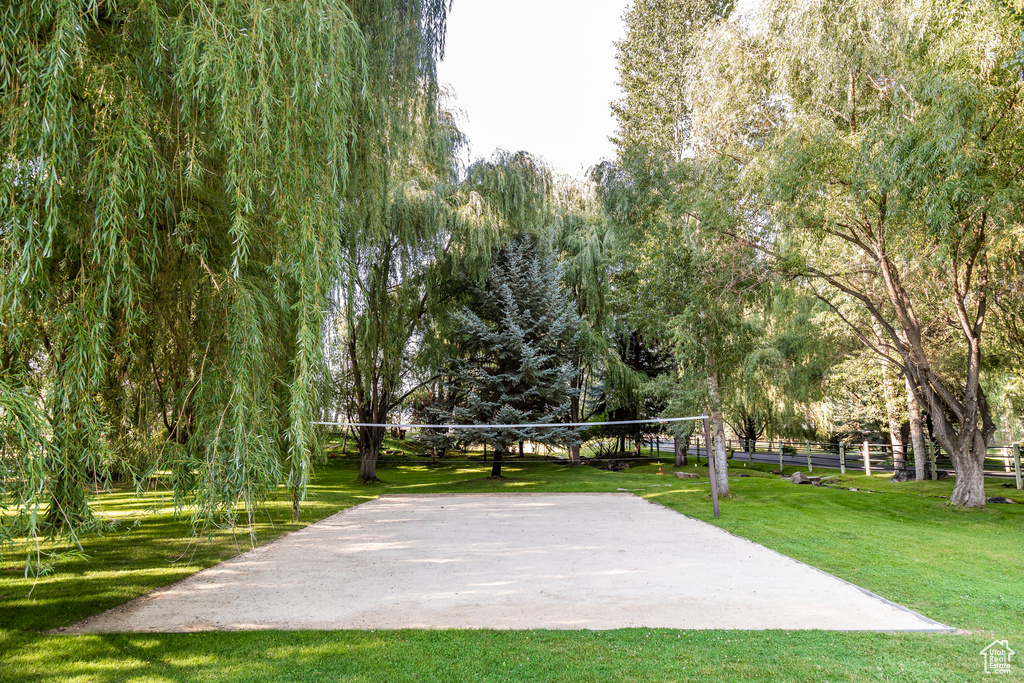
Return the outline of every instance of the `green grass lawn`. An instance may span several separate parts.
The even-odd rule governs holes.
[[[979,651],[994,639],[1007,639],[1022,659],[1009,680],[1024,679],[1024,525],[1024,506],[992,505],[982,512],[949,509],[938,495],[949,495],[951,481],[890,484],[885,476],[846,475],[843,485],[878,490],[880,494],[795,485],[736,461],[731,473],[752,475],[731,480],[735,498],[724,500],[718,526],[832,573],[963,631],[954,635],[817,632],[689,631],[634,629],[600,632],[562,631],[398,631],[282,632],[53,636],[42,631],[69,624],[248,549],[248,530],[193,539],[187,521],[175,521],[167,493],[102,495],[97,508],[117,526],[103,535],[82,539],[86,558],[70,557],[54,562],[54,573],[35,582],[24,579],[20,559],[6,553],[0,563],[0,681],[231,681],[235,680],[386,681],[607,681],[737,680],[792,681],[971,681],[984,679]],[[378,472],[386,484],[357,484],[352,464],[342,459],[318,471],[299,525],[292,525],[287,501],[271,502],[253,530],[261,543],[382,493],[510,491],[629,491],[689,515],[712,522],[705,467],[687,467],[706,476],[701,481],[654,475],[656,465],[615,473],[556,465],[505,466],[506,481],[484,480],[490,469],[483,464],[390,466]],[[989,495],[1019,495],[992,479]],[[666,583],[689,580],[681,574],[663,577]]]

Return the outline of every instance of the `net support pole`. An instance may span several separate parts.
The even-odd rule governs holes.
[[[845,475],[846,471],[845,445],[846,444],[840,444],[839,448],[840,464],[841,474]]]
[[[1013,447],[1013,454],[1016,486],[1017,490],[1024,489],[1024,481],[1022,481],[1021,462],[1021,448],[1019,444],[1015,444]]]
[[[714,457],[712,452],[710,424],[708,417],[703,417],[703,426],[705,441],[705,449],[708,461],[714,517],[719,518],[720,514],[718,496],[718,489]]]

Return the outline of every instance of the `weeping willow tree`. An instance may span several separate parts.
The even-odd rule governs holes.
[[[453,350],[447,342],[446,313],[462,302],[465,280],[482,281],[494,252],[512,235],[540,233],[550,221],[550,172],[530,154],[498,151],[489,159],[471,164],[460,183],[456,178],[455,153],[461,140],[451,119],[438,104],[436,94],[422,84],[407,93],[413,117],[412,128],[382,136],[376,163],[368,163],[368,172],[377,173],[375,188],[388,188],[375,205],[352,206],[349,218],[355,226],[342,248],[342,279],[331,347],[338,352],[335,367],[342,375],[342,405],[361,424],[386,425],[389,415],[419,388],[440,379],[447,354]],[[376,480],[376,465],[385,432],[384,427],[357,426],[361,480]],[[402,139],[406,147],[393,147]]]
[[[587,421],[598,408],[611,410],[637,396],[644,377],[624,364],[612,339],[614,322],[609,297],[616,258],[616,235],[601,205],[593,182],[562,177],[554,184],[552,235],[559,258],[564,286],[575,305],[581,323],[572,364],[569,422]],[[603,384],[605,400],[594,402],[588,414],[586,400],[592,385]],[[580,461],[580,443],[569,444],[569,458],[574,465]]]
[[[454,192],[457,166],[454,158],[462,139],[451,117],[441,106],[435,66],[442,54],[448,2],[435,0],[377,0],[354,3],[354,11],[366,38],[366,80],[368,89],[380,96],[361,100],[355,114],[359,132],[350,151],[351,182],[343,204],[343,236],[330,344],[336,360],[331,364],[340,378],[340,406],[359,423],[382,424],[407,395],[414,340],[432,304],[438,264],[446,261],[461,221]],[[361,426],[355,431],[360,455],[360,477],[365,481],[376,480],[376,462],[384,435],[384,428]]]
[[[201,519],[232,518],[239,507],[249,511],[286,481],[298,510],[316,443],[310,424],[319,403],[323,316],[334,273],[350,157],[364,91],[365,40],[350,6],[337,0],[284,3],[267,0],[55,0],[8,3],[0,13],[0,302],[0,500],[17,514],[0,518],[2,538],[79,531],[91,525],[88,498],[96,485],[116,475],[140,477],[148,467],[170,470],[178,503],[196,505]]]

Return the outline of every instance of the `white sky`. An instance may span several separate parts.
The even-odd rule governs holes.
[[[603,158],[612,158],[615,149],[607,139],[617,127],[608,103],[619,97],[614,42],[624,36],[622,17],[631,0],[519,0],[512,2],[489,0],[455,0],[448,21],[445,58],[439,67],[439,80],[454,89],[455,101],[449,104],[465,114],[460,126],[469,139],[471,159],[490,156],[498,146],[514,152],[524,150],[541,157],[557,169],[578,176]]]

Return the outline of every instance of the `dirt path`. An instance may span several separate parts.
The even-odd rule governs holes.
[[[520,494],[396,495],[361,504],[269,544],[61,631],[67,633],[126,631],[172,632],[227,629],[388,629],[397,628],[606,629],[643,626],[688,629],[793,629],[946,631],[946,627],[834,577],[717,528],[629,494]]]

